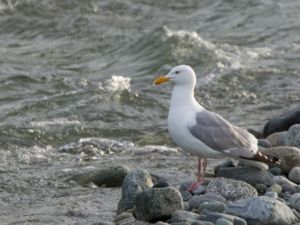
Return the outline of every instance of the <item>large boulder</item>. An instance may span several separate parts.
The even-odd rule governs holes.
[[[152,178],[151,180],[151,175],[145,170],[134,170],[126,176],[123,182],[122,187],[122,196],[120,202],[119,200],[118,209],[117,214],[118,212],[118,214],[134,207],[135,203],[136,196],[140,193],[146,189],[151,188],[153,185]]]
[[[183,210],[183,200],[179,191],[172,187],[168,187],[164,188],[153,188],[145,190],[137,195],[135,203],[136,203],[135,210],[136,219],[149,222],[155,222],[161,220],[163,221],[171,217],[172,213],[178,210]]]
[[[234,202],[229,203],[225,212],[234,215],[244,218],[249,224],[256,224],[277,225],[289,225],[294,224],[297,220],[296,216],[290,208],[282,202],[275,199],[264,196],[257,197],[245,199]]]
[[[218,194],[225,198],[226,200],[235,201],[241,199],[257,196],[258,195],[257,191],[254,187],[247,183],[243,181],[239,181],[220,177],[218,178],[213,179],[207,187],[206,192],[209,193],[213,193]]]

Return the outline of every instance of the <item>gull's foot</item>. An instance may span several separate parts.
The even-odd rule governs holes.
[[[192,192],[196,190],[199,186],[203,185],[203,182],[193,182],[188,188],[187,190],[188,192]]]

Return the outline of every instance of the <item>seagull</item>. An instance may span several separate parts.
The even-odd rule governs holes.
[[[197,102],[194,96],[194,91],[196,83],[196,75],[193,69],[187,65],[180,65],[173,68],[167,75],[157,77],[153,82],[154,86],[171,81],[174,84],[168,116],[168,130],[172,139],[180,148],[189,153],[198,157],[198,165],[196,174],[197,180],[189,186],[188,191],[192,192],[205,182],[205,173],[207,165],[207,158],[220,158],[229,157],[240,160],[245,164],[263,169],[268,169],[268,164],[272,164],[279,163],[279,159],[273,156],[263,153],[258,150],[258,140],[251,133],[232,124],[216,113],[206,109]]]

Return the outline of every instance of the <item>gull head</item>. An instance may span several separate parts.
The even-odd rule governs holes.
[[[153,82],[154,85],[157,85],[170,81],[176,85],[183,85],[194,86],[196,82],[196,75],[194,71],[190,66],[186,65],[180,65],[171,69],[169,73],[166,75],[157,77]]]

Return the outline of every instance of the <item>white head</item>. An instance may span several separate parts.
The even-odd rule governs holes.
[[[192,88],[195,86],[196,82],[196,75],[194,71],[190,66],[186,65],[180,65],[171,69],[171,70],[168,74],[164,76],[160,76],[153,81],[153,84],[157,85],[170,81],[174,83],[176,85],[184,85],[191,86]]]

